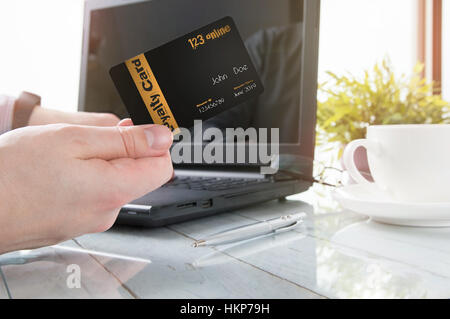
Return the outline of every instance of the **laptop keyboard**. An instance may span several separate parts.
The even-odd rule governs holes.
[[[217,191],[230,190],[228,189],[240,188],[264,184],[273,182],[271,180],[266,178],[264,179],[227,178],[205,177],[177,177],[163,187],[173,187],[183,189],[202,190]]]

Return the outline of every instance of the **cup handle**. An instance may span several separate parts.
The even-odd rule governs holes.
[[[360,172],[357,167],[355,163],[354,158],[355,153],[358,148],[363,147],[367,150],[367,152],[377,156],[380,154],[380,147],[378,143],[365,139],[359,139],[361,140],[356,140],[349,143],[346,147],[343,154],[343,160],[345,167],[352,179],[353,179],[359,184],[374,184],[368,181]]]

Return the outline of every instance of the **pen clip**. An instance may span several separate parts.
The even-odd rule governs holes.
[[[290,225],[274,230],[274,233],[280,233],[287,232],[295,228],[301,224],[302,222],[303,224],[303,220],[298,220],[300,221],[297,221],[291,225]]]

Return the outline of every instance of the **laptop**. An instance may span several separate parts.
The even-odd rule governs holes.
[[[126,205],[121,209],[117,223],[151,227],[157,227],[212,215],[263,202],[282,199],[309,189],[312,185],[316,119],[320,0],[152,0],[148,1],[124,0],[86,0],[84,11],[84,27],[79,100],[79,110],[90,112],[111,112],[122,118],[127,118],[128,114],[109,76],[109,68],[132,57],[161,45],[227,16],[232,17],[265,88],[262,94],[203,123],[201,128],[190,128],[194,137],[199,135],[200,153],[212,142],[203,136],[206,128],[216,128],[224,132],[228,129],[239,129],[242,136],[224,137],[222,154],[223,160],[212,162],[194,157],[198,145],[190,144],[192,156],[174,161],[175,178],[164,186]],[[256,149],[274,152],[257,152],[257,159],[250,155]],[[187,141],[176,141],[172,149],[176,148]],[[251,128],[256,134],[248,134]]]

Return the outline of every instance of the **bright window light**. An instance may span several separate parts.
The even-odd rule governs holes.
[[[347,72],[358,75],[365,69],[371,68],[377,61],[381,61],[384,57],[389,56],[395,68],[396,72],[410,74],[417,61],[417,22],[418,10],[417,1],[404,0],[322,0],[320,55],[319,77],[323,80],[325,76],[325,70],[340,74]]]
[[[44,106],[65,110],[76,110],[77,107],[81,52],[83,0],[15,0],[13,1],[0,1],[0,39],[2,44],[0,51],[0,94],[16,95],[23,90],[31,91],[42,96]]]

